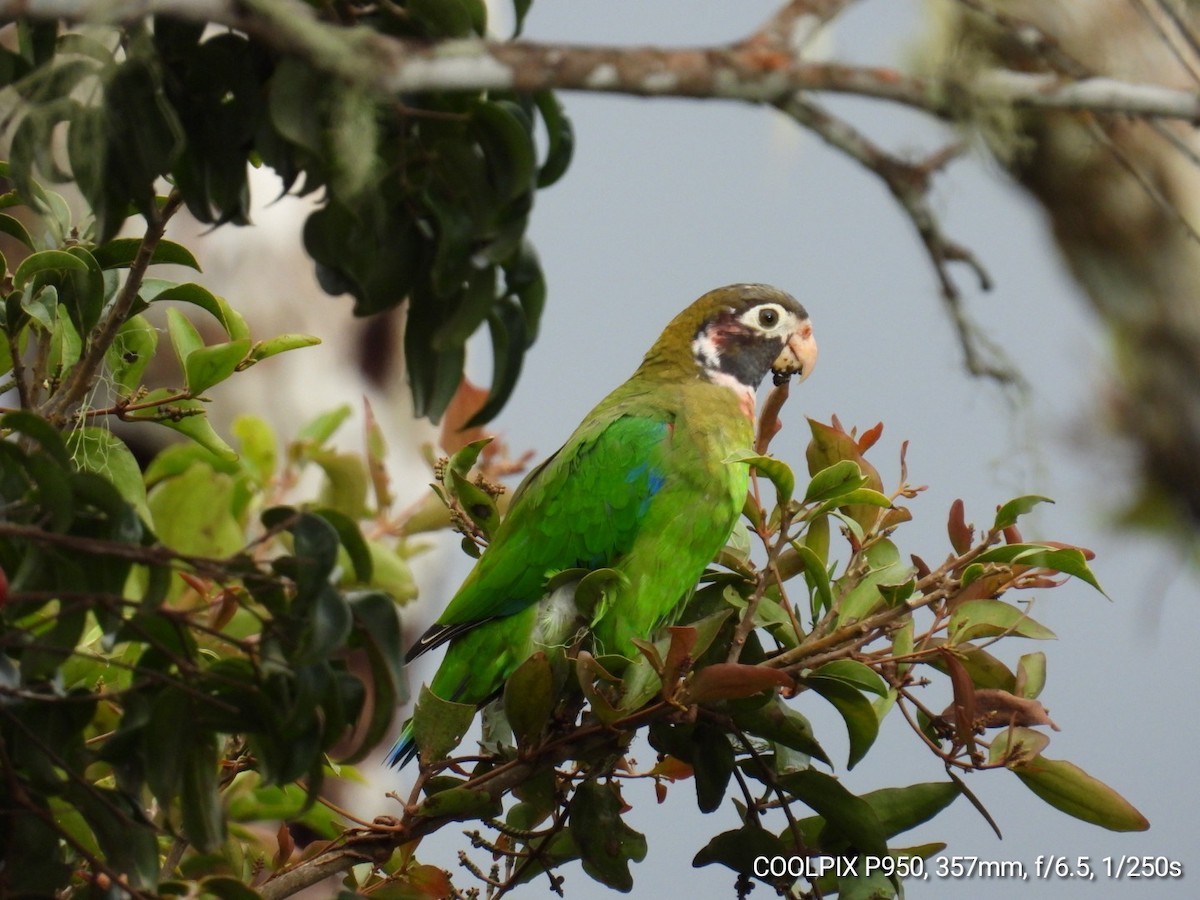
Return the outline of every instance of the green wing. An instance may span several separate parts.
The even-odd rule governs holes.
[[[414,657],[486,621],[514,615],[542,599],[546,578],[558,571],[576,567],[593,569],[613,565],[631,548],[651,502],[666,482],[667,445],[674,424],[665,418],[622,414],[587,421],[570,440],[523,482],[493,540],[446,609],[423,639],[408,654]]]

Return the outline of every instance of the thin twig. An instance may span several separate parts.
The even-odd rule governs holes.
[[[1004,385],[1023,387],[1023,382],[1019,374],[1004,358],[1002,351],[981,333],[966,313],[960,292],[948,270],[949,262],[965,263],[974,273],[982,290],[990,290],[992,283],[989,273],[973,252],[945,236],[929,203],[931,175],[958,153],[958,145],[942,150],[920,163],[907,162],[886,151],[853,126],[802,95],[796,94],[778,105],[783,112],[880,178],[916,230],[932,264],[941,289],[941,295],[956,327],[966,367],[974,375],[988,377]]]

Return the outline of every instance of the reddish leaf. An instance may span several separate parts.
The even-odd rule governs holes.
[[[474,384],[464,376],[445,413],[439,441],[444,451],[451,455],[468,444],[487,436],[489,432],[482,426],[467,428],[466,424],[482,409],[489,395],[489,391]]]
[[[422,864],[413,867],[405,873],[410,887],[420,896],[429,897],[433,900],[450,896],[452,892],[452,887],[447,872],[435,866],[427,864]]]
[[[291,857],[295,849],[295,845],[287,823],[281,823],[277,832],[277,850],[272,859],[273,868],[277,870],[283,867]]]
[[[684,702],[696,703],[748,697],[774,687],[792,687],[792,679],[781,671],[760,666],[735,663],[718,663],[702,669],[695,674],[684,693]]]
[[[860,453],[864,453],[877,442],[881,435],[883,430],[883,423],[879,422],[874,426],[863,433],[857,440],[857,446]]]
[[[947,525],[948,535],[952,546],[957,554],[963,554],[970,549],[973,542],[973,530],[965,521],[964,505],[962,499],[957,499],[951,504]]]
[[[973,757],[977,751],[974,739],[974,725],[976,716],[975,699],[975,687],[967,671],[955,655],[948,650],[942,649],[940,655],[945,663],[952,686],[954,698],[953,705],[946,710],[952,713],[955,730],[955,742],[966,747]]]
[[[692,777],[693,769],[691,765],[673,756],[665,755],[648,774],[661,777],[673,781]]]
[[[698,634],[696,628],[689,626],[673,626],[668,629],[670,636],[670,643],[663,669],[663,675],[664,683],[671,683],[685,672],[684,666],[691,658],[691,654],[697,640]]]

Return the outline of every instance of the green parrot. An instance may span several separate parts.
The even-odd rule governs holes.
[[[805,379],[816,362],[817,350],[806,311],[790,294],[762,284],[735,284],[705,293],[670,322],[631,378],[598,403],[558,452],[533,469],[515,492],[507,514],[475,566],[434,625],[408,651],[406,662],[440,645],[450,644],[429,689],[444,700],[481,705],[498,695],[510,674],[536,651],[569,645],[582,628],[589,632],[594,652],[634,657],[633,639],[645,639],[680,611],[702,573],[729,538],[748,493],[749,466],[725,461],[753,444],[756,390],[770,370],[779,381],[795,373]],[[574,569],[614,568],[621,577],[606,587],[604,601],[586,618],[574,606],[574,581],[547,591],[547,582],[559,572]],[[388,765],[405,764],[416,754],[411,718],[387,758]]]

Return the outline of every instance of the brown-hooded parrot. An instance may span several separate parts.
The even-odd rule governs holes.
[[[705,568],[726,543],[745,502],[749,475],[747,463],[727,461],[753,445],[755,392],[769,371],[806,378],[816,361],[817,349],[806,310],[789,294],[763,284],[735,284],[706,293],[671,320],[631,378],[608,395],[585,418],[561,449],[532,471],[516,491],[507,514],[475,566],[438,620],[407,653],[407,662],[442,644],[450,644],[429,689],[444,700],[481,705],[497,695],[514,669],[537,651],[566,645],[586,627],[595,652],[634,657],[633,639],[647,638],[679,612]],[[565,570],[610,568],[619,573],[589,616],[581,616],[574,603],[574,581],[547,590],[549,579]],[[388,764],[404,764],[416,753],[410,719],[388,757]]]

